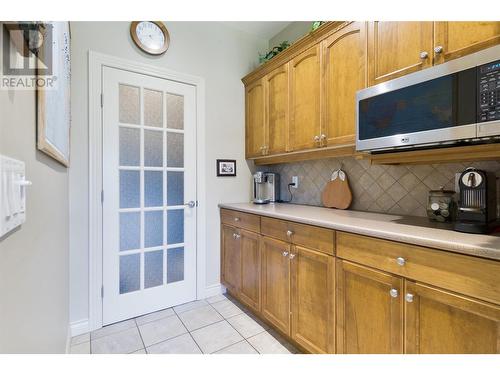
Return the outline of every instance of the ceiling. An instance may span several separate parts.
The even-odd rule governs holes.
[[[268,40],[272,38],[290,24],[292,22],[280,21],[240,21],[238,22],[221,22],[225,25],[238,30],[243,31],[258,37]]]

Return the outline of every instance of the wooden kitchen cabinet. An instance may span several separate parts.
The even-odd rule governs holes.
[[[241,279],[241,283],[239,295],[242,301],[255,310],[260,311],[260,281],[261,273],[260,238],[259,234],[243,230],[240,230],[240,237]]]
[[[266,115],[267,139],[267,154],[272,155],[286,152],[288,148],[289,116],[289,64],[287,63],[271,72],[265,77],[266,89],[266,107],[267,111]]]
[[[310,149],[320,147],[321,127],[320,102],[320,52],[319,43],[291,60],[290,65],[291,74],[290,72],[291,85],[290,100],[291,104],[289,138],[289,146],[291,151]]]
[[[286,335],[290,335],[290,263],[288,255],[290,254],[291,246],[285,242],[265,237],[262,237],[261,247],[262,265],[262,274],[261,278],[262,286],[262,315],[278,329]]]
[[[403,279],[383,272],[342,260],[337,260],[336,264],[337,280],[336,294],[337,328],[337,353],[344,354],[403,354],[403,305],[402,301],[403,287]]]
[[[461,22],[458,21],[454,22],[434,22],[434,38],[435,58],[434,63],[441,63],[473,53],[500,43],[500,22],[496,21],[490,22]]]
[[[405,341],[406,353],[417,354],[487,354],[500,353],[500,306],[491,304],[440,289],[415,282],[406,281],[406,291],[405,298],[406,302]]]
[[[323,146],[331,146],[354,143],[356,128],[355,120],[356,108],[356,92],[366,87],[366,22],[353,22],[333,34],[322,42],[323,70],[324,110],[323,133],[326,137],[322,141]]]
[[[246,87],[246,110],[245,108],[246,116],[246,157],[248,158],[266,155],[266,135],[265,112],[265,95],[264,80],[260,79]]]
[[[368,23],[367,35],[368,43],[368,79],[369,85],[373,85],[405,75],[432,66],[433,46],[433,22],[408,22],[404,21],[390,22],[373,21]]]
[[[303,347],[313,353],[335,353],[335,337],[334,276],[334,257],[322,253],[293,245],[291,257],[292,286],[291,290],[292,296],[291,304],[292,309],[291,337]]]
[[[221,235],[222,265],[221,267],[222,271],[222,282],[232,293],[237,294],[239,293],[241,282],[241,257],[240,238],[241,240],[240,230],[226,225],[222,225]]]

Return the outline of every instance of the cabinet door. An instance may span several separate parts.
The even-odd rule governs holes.
[[[337,353],[344,354],[394,354],[403,353],[403,305],[402,301],[403,287],[403,279],[386,273],[342,260],[337,260],[337,343]]]
[[[264,237],[262,237],[262,299],[262,314],[267,319],[286,335],[290,335],[290,263],[289,259],[290,249],[290,245],[285,242]]]
[[[500,353],[500,306],[491,304],[418,283],[406,281],[406,292],[405,296],[406,302],[405,345],[407,353],[450,354],[470,353],[483,354]]]
[[[263,80],[259,80],[246,87],[246,158],[261,156],[265,154],[265,146],[266,142],[265,138],[266,134],[265,125],[265,93]]]
[[[311,149],[320,146],[320,137],[321,127],[320,120],[320,51],[319,44],[304,52],[292,60],[290,64],[291,74],[291,94],[290,135],[290,149],[294,151],[306,149]]]
[[[288,63],[269,73],[266,77],[267,119],[267,129],[268,133],[267,138],[267,154],[271,155],[275,154],[287,152],[289,125],[289,65]]]
[[[434,47],[437,48],[435,52],[435,63],[440,63],[476,52],[483,49],[493,46],[500,43],[500,22],[477,22],[435,22],[434,35],[435,40]]]
[[[291,261],[292,277],[292,338],[312,353],[335,353],[334,287],[334,257],[301,247],[295,246],[292,249]]]
[[[241,272],[241,264],[240,241],[240,235],[237,229],[226,225],[222,225],[222,281],[225,286],[230,289],[230,291],[237,294],[240,288]]]
[[[373,85],[411,73],[432,66],[433,36],[433,22],[383,22],[375,21],[368,23],[368,52],[369,84]]]
[[[366,86],[366,22],[354,22],[332,35],[322,43],[324,68],[324,112],[323,133],[327,137],[322,140],[324,146],[354,143],[355,137],[356,92]]]
[[[260,311],[260,269],[261,265],[260,248],[260,236],[256,233],[240,230],[241,264],[241,283],[239,296],[241,300],[257,311]]]

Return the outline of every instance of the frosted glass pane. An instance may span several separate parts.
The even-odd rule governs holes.
[[[167,211],[167,240],[168,244],[184,243],[184,210],[182,209],[180,210],[171,210]]]
[[[136,249],[140,248],[140,212],[128,212],[126,213],[120,213],[120,251]]]
[[[120,294],[122,294],[138,290],[140,289],[140,254],[132,254],[128,255],[120,256],[120,275],[119,284]]]
[[[146,126],[150,126],[163,127],[163,115],[162,111],[163,105],[163,96],[162,92],[144,89],[144,123]]]
[[[144,137],[144,165],[154,167],[163,167],[163,131],[145,130]]]
[[[184,172],[167,172],[167,205],[171,206],[174,205],[180,205],[184,204]]]
[[[184,249],[182,246],[181,248],[169,249],[167,255],[167,283],[171,283],[184,280]]]
[[[119,152],[120,166],[139,166],[140,162],[140,129],[135,129],[120,127],[119,130]]]
[[[140,207],[140,171],[124,171],[123,169],[120,173],[120,208],[136,208]]]
[[[144,191],[145,189],[144,201],[145,207],[158,207],[163,206],[163,172],[159,171],[144,171]]]
[[[163,249],[158,251],[146,252],[145,254],[144,287],[147,288],[158,286],[163,284]]]
[[[144,235],[145,247],[154,247],[163,245],[163,211],[150,211],[144,213],[145,217],[144,216],[145,222]]]
[[[167,135],[167,167],[184,167],[184,134],[168,132]]]
[[[167,93],[167,127],[174,129],[184,129],[184,97],[178,95]]]
[[[121,84],[119,86],[119,121],[123,123],[136,124],[140,124],[140,105],[139,88],[137,87]]]

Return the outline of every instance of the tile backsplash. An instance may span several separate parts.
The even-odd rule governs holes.
[[[293,203],[318,206],[322,206],[321,193],[325,185],[329,181],[332,171],[338,168],[341,164],[347,175],[353,195],[353,201],[350,209],[363,211],[389,213],[400,215],[426,216],[426,208],[429,190],[436,190],[442,186],[446,189],[455,190],[455,175],[470,166],[497,173],[497,190],[500,190],[500,161],[492,161],[468,163],[439,164],[425,165],[397,165],[393,166],[371,165],[369,161],[350,157],[337,159],[326,159],[274,165],[266,167],[259,167],[258,170],[272,171],[280,174],[281,180],[281,198],[285,200],[289,199],[289,193],[287,187],[293,176],[299,176],[299,189],[291,189],[293,193]],[[500,205],[496,211],[500,212]]]

